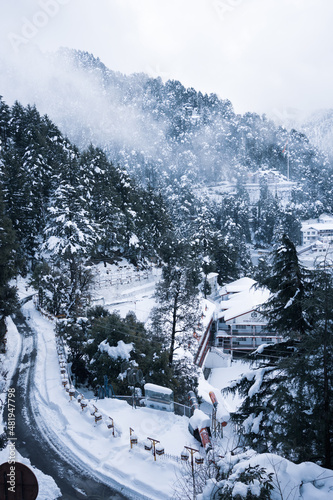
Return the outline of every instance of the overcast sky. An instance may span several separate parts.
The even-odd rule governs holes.
[[[1,50],[14,57],[24,53],[23,49],[35,44],[44,51],[66,46],[91,52],[110,68],[124,73],[145,72],[153,76],[161,76],[163,80],[175,79],[204,92],[215,92],[222,98],[230,98],[237,112],[253,111],[278,115],[293,113],[293,109],[308,111],[325,108],[333,108],[333,0],[1,0]]]

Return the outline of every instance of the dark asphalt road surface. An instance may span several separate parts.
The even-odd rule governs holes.
[[[62,492],[61,500],[107,500],[111,499],[121,500],[130,498],[119,491],[115,491],[108,486],[97,481],[78,463],[70,451],[62,447],[60,443],[55,442],[51,444],[39,431],[36,422],[37,408],[32,408],[29,395],[34,383],[34,377],[36,357],[37,352],[36,347],[37,341],[34,333],[24,319],[13,319],[22,337],[22,347],[17,368],[11,382],[11,388],[16,388],[16,448],[22,456],[29,458],[32,464],[44,473],[52,477]]]

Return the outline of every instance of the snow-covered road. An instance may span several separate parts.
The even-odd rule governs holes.
[[[18,361],[18,365],[10,385],[16,389],[16,433],[17,443],[16,448],[21,455],[28,458],[39,469],[54,479],[61,490],[63,498],[67,500],[76,499],[94,495],[101,498],[112,498],[119,500],[132,497],[119,493],[122,488],[116,485],[116,489],[110,488],[110,480],[106,478],[94,477],[88,469],[64,444],[54,432],[47,419],[47,408],[52,408],[57,414],[57,407],[50,399],[47,390],[41,393],[39,385],[36,381],[36,375],[40,376],[41,364],[43,368],[43,380],[46,380],[47,372],[47,366],[46,345],[40,346],[42,350],[37,356],[37,335],[24,320],[16,321],[16,325],[22,337],[22,346]],[[64,424],[62,413],[59,411],[59,419]],[[40,361],[44,356],[44,362]]]
[[[23,338],[22,357],[20,363],[19,385],[29,384],[27,409],[22,411],[27,428],[30,424],[47,445],[47,455],[61,457],[62,465],[46,472],[55,478],[62,474],[65,480],[69,477],[70,481],[78,474],[82,479],[85,475],[89,483],[93,480],[121,493],[123,496],[106,495],[106,498],[122,498],[167,500],[173,496],[177,475],[181,475],[182,465],[172,459],[162,458],[155,462],[151,453],[145,452],[141,446],[131,450],[129,444],[129,428],[133,427],[141,444],[150,436],[162,441],[167,455],[180,457],[184,445],[198,447],[198,443],[188,431],[188,418],[147,408],[140,408],[133,410],[126,402],[113,399],[90,401],[87,411],[83,412],[77,400],[70,401],[68,394],[62,386],[53,324],[34,309],[32,301],[23,306],[23,311],[26,317],[28,336]],[[89,410],[93,404],[98,406],[99,410],[104,416],[103,422],[96,424]],[[114,418],[117,436],[113,437],[106,424],[108,416]],[[75,484],[75,491],[85,491],[82,482]],[[42,458],[36,466],[45,471]],[[29,452],[29,442],[23,451]],[[66,500],[72,497],[64,496]],[[42,452],[38,455],[46,455]]]

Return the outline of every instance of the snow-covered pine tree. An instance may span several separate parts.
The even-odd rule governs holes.
[[[85,187],[86,193],[85,197],[87,202],[86,207],[89,213],[90,218],[97,223],[100,229],[99,240],[99,244],[94,251],[96,257],[106,258],[112,258],[117,251],[125,246],[126,221],[125,214],[121,211],[122,200],[116,186],[119,181],[119,174],[116,168],[107,159],[104,153],[98,148],[91,146],[81,156],[80,161],[81,181]]]
[[[260,180],[260,197],[257,203],[254,224],[255,232],[254,236],[255,242],[258,246],[267,247],[271,245],[275,232],[280,220],[279,213],[280,207],[277,199],[273,197],[268,188],[267,180],[263,177]]]
[[[162,269],[162,279],[156,288],[156,298],[159,305],[153,310],[153,323],[155,333],[162,341],[169,353],[169,367],[173,365],[175,351],[181,347],[186,350],[190,350],[193,342],[193,333],[199,326],[201,313],[199,308],[198,291],[198,286],[201,280],[199,268],[194,262],[190,260],[186,241],[179,240],[173,243],[172,256]]]
[[[0,190],[0,341],[1,341],[6,332],[5,318],[14,312],[17,306],[17,295],[16,288],[10,285],[10,280],[16,275],[16,239],[14,230],[13,230],[10,218],[6,215],[1,188]]]
[[[98,232],[95,223],[89,218],[89,214],[85,207],[87,203],[85,186],[81,182],[78,152],[68,144],[64,144],[65,150],[65,160],[62,166],[63,170],[58,185],[51,198],[51,205],[48,209],[47,223],[45,231],[45,241],[42,246],[42,250],[55,267],[69,279],[69,287],[67,301],[67,314],[76,316],[80,313],[87,298],[88,286],[91,280],[90,270],[87,264],[93,248],[98,240]]]
[[[263,305],[263,311],[269,320],[268,327],[271,331],[277,331],[283,335],[286,339],[299,339],[304,336],[311,324],[311,319],[307,317],[305,303],[306,296],[311,286],[310,274],[301,265],[298,258],[295,246],[288,237],[284,234],[274,249],[272,255],[272,260],[271,275],[263,279],[260,285],[268,288],[271,293],[271,298]]]
[[[273,293],[266,310],[274,331],[284,336],[286,342],[265,348],[262,353],[255,354],[264,362],[259,368],[247,374],[229,390],[233,392],[238,390],[244,398],[242,405],[233,416],[233,420],[241,424],[245,437],[245,442],[260,451],[277,452],[297,462],[308,460],[318,462],[328,468],[332,468],[332,446],[333,382],[332,377],[333,327],[333,281],[332,272],[329,266],[318,268],[311,272],[305,272],[299,264],[295,247],[285,235],[273,253],[272,276],[263,281],[271,287]]]

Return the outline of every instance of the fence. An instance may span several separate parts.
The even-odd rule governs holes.
[[[189,418],[191,417],[192,413],[192,411],[190,407],[185,405],[174,402],[174,413],[177,415],[185,416]]]

